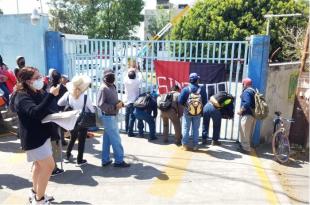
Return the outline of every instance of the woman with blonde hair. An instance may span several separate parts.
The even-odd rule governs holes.
[[[85,102],[85,109],[93,113],[96,112],[95,111],[90,98],[85,93],[89,88],[91,83],[91,79],[87,76],[80,75],[82,76],[77,76],[73,77],[72,81],[66,84],[68,92],[67,92],[59,99],[58,104],[60,106],[70,106],[74,110],[82,110]],[[74,128],[71,132],[71,136],[69,144],[67,148],[66,155],[66,160],[70,162],[72,156],[71,152],[75,143],[76,139],[78,139],[78,149],[77,162],[76,166],[82,166],[87,164],[87,160],[83,159],[84,148],[85,146],[85,142],[87,135],[87,128]]]
[[[33,204],[49,204],[49,201],[53,200],[53,197],[48,197],[45,193],[47,185],[55,164],[52,155],[52,150],[50,138],[51,134],[48,124],[42,124],[41,120],[50,113],[48,107],[59,92],[59,87],[51,87],[51,88],[48,94],[44,94],[42,90],[43,86],[43,81],[42,77],[37,69],[32,67],[24,67],[19,72],[18,77],[19,81],[16,87],[16,92],[13,104],[15,110],[16,110],[19,120],[19,134],[21,141],[21,145],[27,156],[27,161],[33,162],[32,176],[33,184],[32,190],[30,191],[29,200]]]

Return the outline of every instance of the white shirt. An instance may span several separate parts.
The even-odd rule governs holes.
[[[59,99],[58,103],[58,106],[66,106],[67,104],[67,100],[69,97],[69,103],[70,107],[74,110],[82,110],[83,108],[84,102],[84,98],[85,94],[81,94],[78,99],[76,99],[67,92]],[[95,110],[93,106],[89,96],[88,95],[86,102],[85,109],[88,110],[93,113],[95,112]]]
[[[139,90],[140,84],[142,83],[142,79],[138,77],[137,77],[134,79],[130,79],[127,77],[129,76],[125,77],[124,86],[125,84],[125,105],[127,105],[134,102],[136,100],[140,93]]]

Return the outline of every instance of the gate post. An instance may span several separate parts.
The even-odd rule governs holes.
[[[261,93],[265,95],[266,89],[267,74],[268,64],[269,53],[270,41],[270,37],[266,35],[252,35],[250,41],[249,63],[248,64],[248,77],[252,79],[253,85],[253,87],[258,89]],[[253,135],[252,137],[253,137],[252,141],[254,146],[256,146],[260,143],[260,139],[261,121],[257,121],[256,124]]]
[[[51,31],[47,31],[45,35],[45,41],[46,59],[46,63],[47,73],[50,68],[54,68],[59,72],[62,74],[66,74],[64,72],[64,57],[63,46],[63,42],[61,38],[63,35],[59,32]]]

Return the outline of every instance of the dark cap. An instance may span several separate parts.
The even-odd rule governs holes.
[[[191,73],[189,77],[191,83],[192,82],[196,82],[199,78],[200,80],[200,76],[196,73]]]
[[[110,75],[114,75],[114,74],[113,70],[109,69],[108,69],[104,71],[104,76]]]

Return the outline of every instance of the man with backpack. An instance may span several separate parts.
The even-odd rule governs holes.
[[[242,80],[243,90],[242,94],[241,95],[241,105],[240,110],[236,113],[241,116],[239,132],[240,136],[240,151],[242,152],[246,152],[246,153],[251,151],[251,145],[250,145],[252,137],[255,121],[253,110],[255,109],[255,91],[252,87],[252,81],[250,78],[246,78]]]
[[[213,123],[213,128],[212,145],[221,145],[220,141],[219,140],[220,137],[221,123],[222,118],[226,119],[230,119],[233,118],[234,114],[234,97],[226,92],[222,91],[210,97],[210,99],[208,103],[204,106],[203,111],[203,126],[202,143],[203,145],[207,144],[207,140],[209,133],[209,127],[210,119],[212,119]]]
[[[178,98],[180,94],[180,89],[178,85],[176,85],[171,88],[171,92],[161,95],[158,99],[157,105],[159,110],[161,110],[161,115],[163,122],[163,139],[166,144],[168,141],[169,120],[170,119],[173,125],[175,132],[175,144],[177,145],[181,145],[181,123],[180,119],[183,113],[183,106],[178,103]]]
[[[181,105],[186,106],[183,113],[182,130],[182,148],[186,151],[190,149],[189,144],[189,138],[190,128],[192,124],[193,142],[193,150],[198,150],[198,142],[200,122],[201,114],[202,116],[203,107],[207,100],[205,88],[200,86],[199,86],[198,82],[200,77],[195,73],[190,73],[189,80],[190,84],[182,90],[178,100]]]
[[[134,113],[135,117],[139,120],[143,120],[148,123],[150,133],[148,141],[156,140],[157,138],[155,134],[156,132],[155,120],[157,116],[157,108],[156,97],[151,94],[147,92],[140,95],[134,103],[134,108],[135,106]],[[138,123],[139,136],[143,137],[144,133],[143,128],[144,130],[144,126],[143,123]]]

